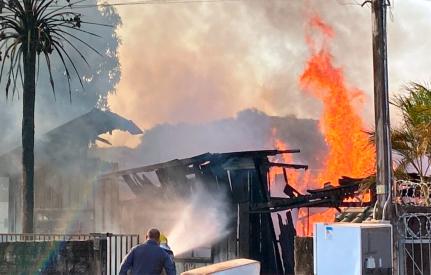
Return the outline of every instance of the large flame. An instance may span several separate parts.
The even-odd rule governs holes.
[[[324,162],[324,168],[317,178],[318,183],[330,182],[333,184],[338,184],[338,180],[341,176],[360,177],[365,177],[371,174],[375,168],[375,151],[369,144],[368,136],[364,131],[364,123],[358,112],[362,100],[365,96],[363,92],[358,89],[348,87],[345,80],[342,69],[338,68],[333,65],[332,56],[328,48],[328,43],[334,35],[334,33],[330,26],[325,23],[319,17],[315,16],[310,19],[311,29],[319,31],[323,36],[323,40],[320,47],[316,50],[316,41],[307,36],[307,41],[311,55],[303,72],[300,78],[300,85],[308,94],[313,96],[322,101],[323,105],[323,111],[320,121],[320,129],[324,136],[329,150]]]
[[[349,87],[346,82],[342,69],[334,66],[331,53],[328,46],[335,33],[332,28],[316,15],[309,20],[309,32],[306,36],[306,41],[309,47],[311,56],[308,60],[305,68],[299,79],[301,87],[305,93],[322,101],[323,111],[319,121],[320,128],[328,148],[327,155],[318,157],[324,160],[322,170],[317,173],[300,173],[296,171],[289,171],[289,184],[296,189],[304,192],[307,188],[323,188],[324,184],[329,182],[333,185],[338,185],[338,180],[343,176],[358,178],[366,177],[373,173],[375,168],[375,149],[369,145],[368,135],[364,131],[364,123],[358,111],[362,106],[362,102],[365,96],[363,92],[358,89]],[[298,213],[296,228],[298,235],[312,235],[312,227],[314,222],[333,222],[335,210],[331,209],[320,210],[316,209],[301,209]],[[273,145],[280,150],[287,147],[285,143],[276,137],[276,130],[273,130]],[[270,179],[275,178],[275,174],[282,172],[278,167],[270,171]],[[281,160],[287,162],[292,162],[292,157],[288,156]],[[315,36],[321,36],[321,41],[316,41]]]

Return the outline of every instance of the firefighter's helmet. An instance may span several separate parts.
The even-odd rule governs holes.
[[[160,244],[167,244],[168,243],[168,239],[167,238],[164,234],[160,234]]]

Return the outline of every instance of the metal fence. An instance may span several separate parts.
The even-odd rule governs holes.
[[[121,262],[124,257],[130,250],[132,247],[140,243],[139,235],[114,234],[113,234],[110,233],[106,234],[107,242],[107,274],[118,274]]]
[[[11,242],[26,242],[49,241],[80,241],[91,240],[95,238],[95,234],[26,234],[6,233],[0,233],[0,243]]]
[[[405,180],[396,180],[397,190],[397,195],[396,197],[399,204],[405,205],[426,206],[430,206],[431,204],[430,196],[431,192],[431,182],[425,182]]]
[[[431,275],[431,213],[409,213],[401,216],[399,220],[398,228],[399,232],[399,275]]]
[[[79,241],[93,241],[94,248],[100,251],[101,262],[104,266],[101,270],[101,274],[105,275],[106,274],[112,275],[113,274],[118,274],[121,262],[124,257],[131,249],[135,245],[139,244],[140,240],[138,234],[122,234],[102,233],[80,234],[26,234],[4,233],[0,233],[0,243],[21,242],[43,242],[58,241],[62,242]]]

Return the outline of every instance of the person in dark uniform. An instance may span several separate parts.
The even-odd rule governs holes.
[[[157,229],[150,229],[146,236],[147,241],[144,243],[133,247],[130,252],[126,255],[121,264],[119,275],[127,275],[128,270],[131,270],[131,275],[160,275],[164,268],[166,275],[175,275],[176,273],[175,265],[172,258],[164,249],[160,247],[160,231]]]
[[[168,244],[168,240],[166,236],[163,234],[161,234],[160,237],[160,247],[164,249],[171,257],[173,260],[174,258],[174,254],[172,250]]]
[[[174,262],[175,265],[174,257],[174,254],[172,250],[168,244],[168,240],[166,236],[163,234],[161,234],[160,237],[160,247],[165,250]],[[166,275],[165,271],[164,273],[163,271],[161,275]]]

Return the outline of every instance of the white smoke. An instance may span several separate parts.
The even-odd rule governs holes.
[[[123,42],[120,51],[122,78],[118,86],[118,92],[109,99],[112,110],[134,121],[142,128],[149,128],[161,123],[202,123],[232,116],[239,111],[248,108],[255,108],[276,116],[294,115],[300,118],[318,118],[321,113],[321,106],[318,100],[304,95],[298,84],[298,80],[309,56],[304,37],[304,29],[310,14],[317,14],[334,29],[335,35],[330,46],[335,65],[343,70],[348,84],[365,92],[365,107],[361,115],[371,129],[374,121],[373,107],[372,40],[371,11],[369,5],[361,6],[362,1],[350,0],[260,1],[212,1],[201,3],[190,3],[159,5],[147,5],[141,8],[134,6],[121,6],[118,11],[125,21],[119,32]],[[400,92],[403,85],[411,81],[423,82],[429,80],[428,66],[429,62],[428,46],[430,42],[431,1],[419,0],[393,0],[388,17],[388,49],[389,87],[391,96]],[[129,145],[126,137],[118,137],[118,144]],[[393,123],[397,122],[395,112],[391,112]]]

